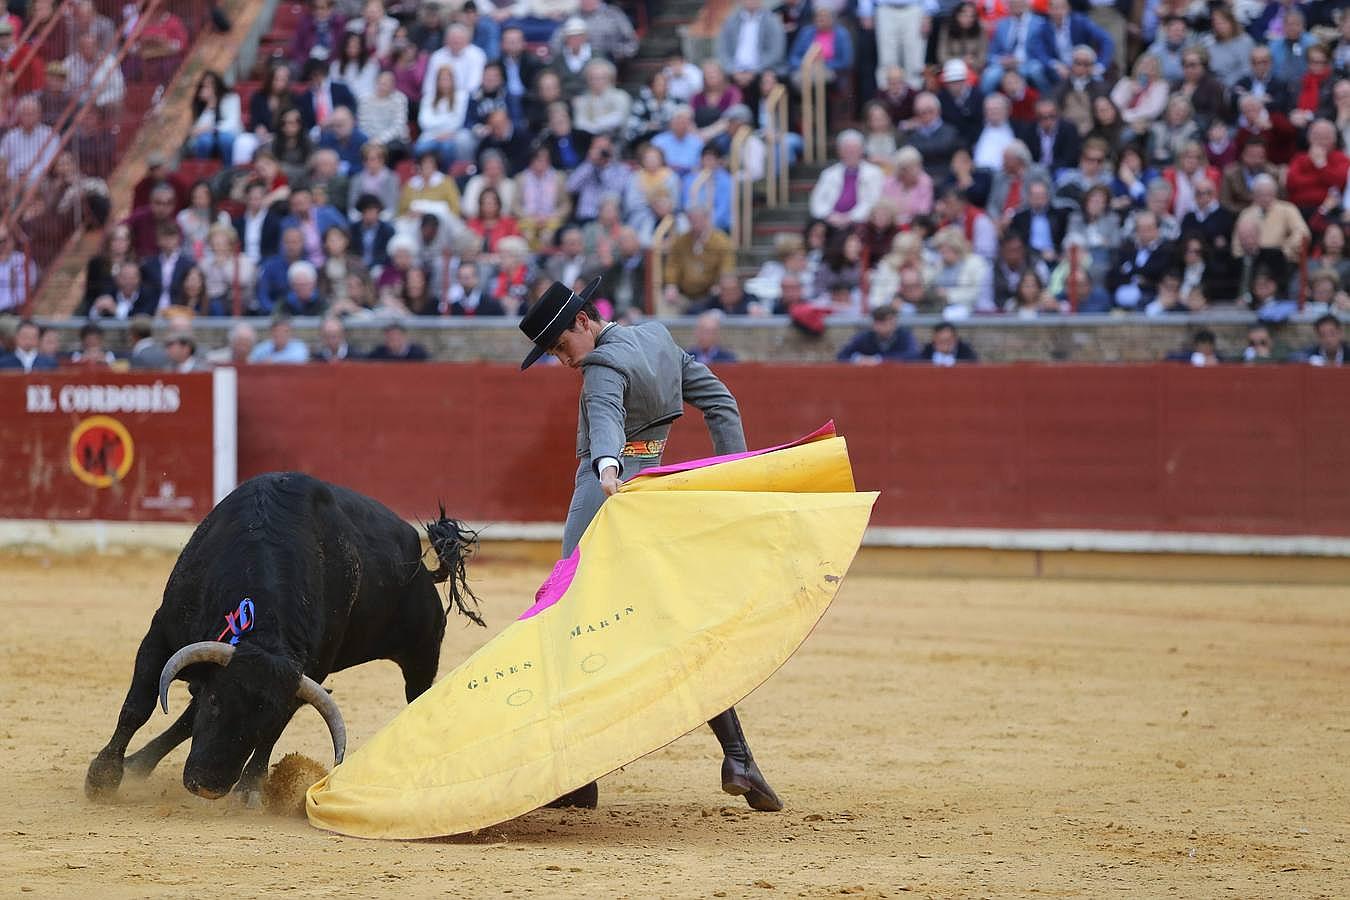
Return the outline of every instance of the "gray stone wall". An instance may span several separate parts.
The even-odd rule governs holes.
[[[1179,316],[1156,319],[1095,316],[1032,320],[999,318],[975,319],[959,324],[959,331],[985,362],[1052,362],[1111,363],[1156,361],[1187,344],[1193,332],[1204,327],[1216,333],[1222,357],[1239,357],[1245,345],[1246,328],[1253,317],[1235,313],[1212,313],[1205,316]],[[723,343],[746,362],[819,362],[833,360],[838,348],[867,323],[860,320],[832,323],[821,338],[806,337],[782,319],[727,319],[723,327]],[[406,320],[412,339],[424,345],[435,360],[519,362],[527,347],[513,320]],[[1311,345],[1314,340],[1310,316],[1272,329],[1278,348],[1291,351]],[[192,328],[201,349],[224,346],[233,323],[228,320],[198,320]],[[381,321],[348,322],[349,343],[363,352],[381,342]],[[912,330],[920,345],[929,338],[936,317],[909,317],[901,325]],[[81,321],[66,319],[49,323],[61,331],[67,350],[75,345]],[[104,323],[110,349],[126,349],[125,323]],[[678,341],[690,344],[694,319],[669,319],[667,323]],[[314,344],[318,319],[295,319],[296,335]],[[249,320],[265,339],[267,319]]]

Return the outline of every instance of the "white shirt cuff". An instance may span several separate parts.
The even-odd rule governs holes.
[[[606,456],[599,459],[597,463],[597,471],[599,475],[603,477],[606,469],[612,467],[619,471],[615,474],[621,473],[621,466],[619,460],[613,457]]]

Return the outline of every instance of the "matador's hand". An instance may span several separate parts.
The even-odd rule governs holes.
[[[602,489],[607,497],[611,497],[619,491],[621,484],[619,478],[619,473],[617,469],[611,466],[606,468],[601,475],[600,480]]]

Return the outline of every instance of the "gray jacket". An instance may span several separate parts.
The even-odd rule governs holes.
[[[767,9],[761,11],[757,45],[759,60],[756,70],[779,69],[783,66],[786,55],[786,38],[782,23],[777,15]],[[717,61],[728,74],[736,71],[735,58],[740,27],[745,18],[743,10],[738,9],[725,20],[717,38],[715,46]]]
[[[618,458],[625,443],[633,439],[662,439],[668,425],[683,414],[683,404],[687,402],[702,411],[717,455],[744,452],[746,445],[737,402],[719,378],[676,344],[665,326],[654,321],[631,326],[610,325],[600,335],[595,349],[582,360],[583,379],[578,422],[577,457],[594,460],[608,456]]]

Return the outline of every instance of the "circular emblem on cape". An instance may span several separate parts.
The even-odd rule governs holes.
[[[130,434],[122,423],[111,417],[99,415],[80,420],[70,435],[69,462],[72,471],[81,482],[99,488],[105,488],[124,478],[130,470],[134,459],[134,444]]]
[[[603,654],[593,653],[582,659],[580,663],[580,667],[583,672],[590,674],[597,672],[607,664],[607,659]]]
[[[533,692],[528,689],[519,689],[508,695],[506,699],[507,704],[514,707],[520,707],[525,705],[533,699]]]

